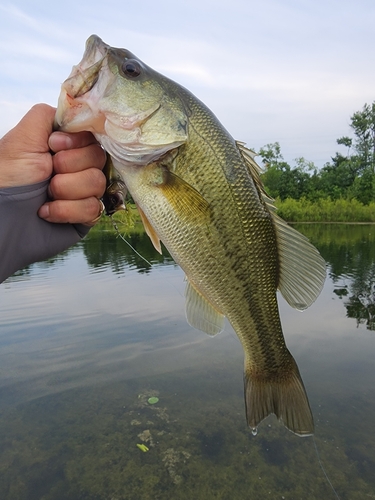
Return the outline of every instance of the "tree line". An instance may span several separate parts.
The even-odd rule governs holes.
[[[304,199],[314,203],[324,198],[328,198],[333,201],[341,199],[351,200],[356,199],[365,206],[375,201],[375,101],[371,104],[365,104],[361,110],[354,113],[350,119],[350,126],[353,133],[353,137],[344,136],[337,139],[337,144],[346,146],[346,155],[338,152],[320,170],[311,162],[302,157],[295,159],[295,166],[292,167],[283,159],[279,142],[268,144],[260,149],[259,154],[262,159],[265,169],[262,175],[262,180],[268,192],[272,197],[283,201],[289,198],[296,200]]]

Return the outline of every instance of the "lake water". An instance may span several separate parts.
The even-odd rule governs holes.
[[[143,261],[119,238],[103,228],[54,260],[33,265],[0,285],[0,499],[5,500],[160,500],[326,499],[361,500],[375,497],[375,225],[302,225],[297,228],[312,240],[328,263],[328,277],[322,294],[306,312],[296,312],[280,298],[280,313],[287,344],[298,363],[315,418],[315,438],[298,438],[283,427],[273,416],[262,422],[255,437],[246,426],[243,395],[243,351],[229,324],[221,335],[211,338],[187,325],[184,313],[184,275],[168,256],[159,257],[141,231],[127,238],[152,266]],[[337,493],[333,492],[319,463],[315,445],[324,469]],[[159,397],[157,404],[148,404],[149,397]],[[143,452],[136,444],[146,445],[149,451]]]

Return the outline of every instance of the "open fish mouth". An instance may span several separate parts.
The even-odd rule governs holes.
[[[68,132],[91,131],[108,154],[108,163],[106,211],[110,214],[124,206],[124,196],[129,192],[137,206],[146,231],[155,247],[161,253],[161,241],[187,275],[186,316],[190,325],[213,336],[224,329],[224,317],[228,318],[241,341],[245,354],[245,396],[247,421],[254,433],[259,423],[272,412],[294,433],[306,437],[314,432],[313,418],[304,386],[296,363],[286,346],[279,315],[276,292],[278,288],[290,306],[302,309],[308,307],[318,296],[323,285],[326,272],[324,260],[306,238],[289,226],[275,214],[273,205],[262,184],[259,170],[252,152],[234,140],[209,109],[187,90],[149,67],[128,50],[108,46],[95,34],[88,39],[83,57],[62,86],[56,118],[61,130]]]
[[[113,48],[105,43],[95,34],[88,38],[82,60],[73,67],[71,73],[62,85],[55,117],[54,129],[74,133],[84,130],[92,132],[107,152],[117,161],[124,161],[139,165],[146,164],[162,156],[170,150],[179,146],[188,139],[186,112],[175,106],[173,100],[165,96],[162,84],[155,88],[155,94],[144,98],[144,87],[148,88],[151,82],[150,69],[126,49]],[[160,123],[167,125],[167,132],[161,129]]]
[[[98,79],[99,73],[109,48],[97,35],[92,35],[87,41],[85,51],[82,60],[78,65],[74,66],[70,75],[63,85],[63,87],[67,92],[70,97],[75,98],[82,96],[93,88]]]
[[[106,44],[97,35],[93,35],[88,38],[82,59],[79,64],[73,66],[72,70],[69,76],[62,85],[57,112],[55,117],[54,126],[55,129],[64,129],[65,124],[72,120],[72,114],[76,114],[76,110],[84,108],[84,103],[80,99],[93,89],[98,81],[100,72],[106,63],[106,59],[110,46]]]
[[[67,92],[67,95],[72,98],[76,98],[80,97],[92,89],[98,79],[100,69],[104,58],[102,58],[96,63],[88,68],[84,70],[79,67],[74,67],[75,71],[71,78],[68,79],[64,82],[63,87]]]

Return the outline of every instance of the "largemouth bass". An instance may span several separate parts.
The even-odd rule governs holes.
[[[290,305],[299,309],[307,308],[320,293],[325,277],[325,264],[318,252],[305,237],[290,227],[278,217],[262,185],[253,153],[234,140],[209,109],[186,89],[150,68],[128,50],[110,47],[94,34],[88,39],[82,61],[76,66],[62,86],[55,122],[58,129],[69,132],[91,131],[110,156],[112,163],[107,169],[115,172],[115,185],[121,184],[121,193],[117,203],[121,205],[126,186],[137,206],[147,232],[157,250],[161,252],[161,240],[187,275],[186,312],[188,322],[194,327],[212,335],[222,331],[226,316],[241,341],[245,355],[244,384],[247,422],[254,432],[261,421],[273,412],[290,431],[302,436],[313,434],[313,419],[304,387],[297,365],[286,346],[280,321],[276,293],[278,289]]]

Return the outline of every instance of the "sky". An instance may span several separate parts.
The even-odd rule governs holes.
[[[61,84],[68,76],[73,65],[81,61],[86,39],[92,34],[97,34],[109,45],[128,49],[150,66],[189,89],[213,111],[232,136],[256,150],[269,143],[279,142],[284,159],[294,166],[294,158],[303,157],[320,168],[338,151],[345,154],[345,148],[336,144],[336,138],[351,135],[350,116],[375,99],[374,29],[375,23],[375,0],[191,0],[145,0],[139,1],[121,0],[89,1],[13,0],[9,2],[0,0],[0,137],[7,132],[34,103],[43,102],[56,106]]]

